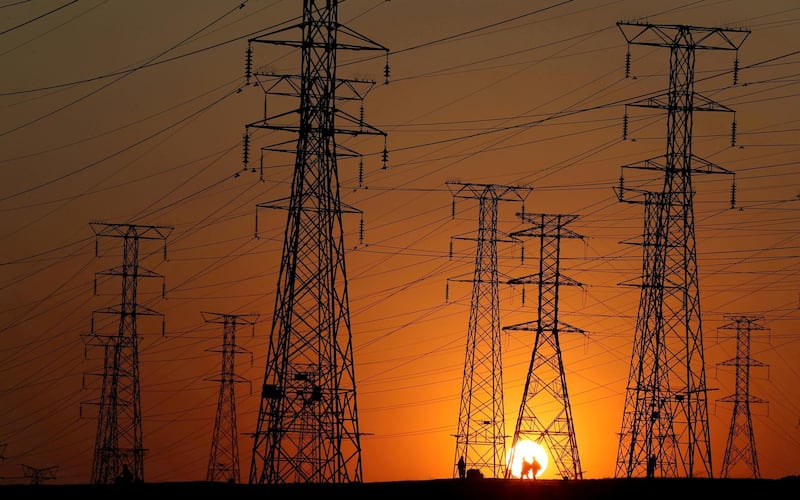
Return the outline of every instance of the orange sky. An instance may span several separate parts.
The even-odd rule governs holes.
[[[769,403],[750,405],[762,478],[776,478],[800,473],[799,301],[797,200],[800,195],[797,71],[799,7],[792,0],[617,1],[346,0],[340,6],[340,21],[390,49],[391,83],[383,85],[383,58],[365,60],[365,53],[340,55],[339,76],[372,78],[379,82],[366,99],[365,120],[388,133],[389,164],[381,170],[382,141],[372,136],[339,141],[364,153],[364,186],[359,188],[357,160],[338,163],[344,202],[364,212],[364,243],[358,243],[359,215],[345,215],[348,276],[365,482],[451,477],[471,286],[453,283],[445,302],[446,278],[472,273],[474,246],[458,241],[449,259],[450,237],[477,229],[477,204],[458,199],[454,219],[447,180],[532,187],[525,211],[579,215],[569,227],[586,238],[563,243],[561,270],[585,286],[560,289],[560,320],[588,331],[586,335],[562,334],[561,343],[581,462],[587,478],[612,477],[639,296],[636,288],[618,285],[641,273],[641,247],[621,244],[642,232],[642,206],[619,203],[613,193],[622,165],[665,154],[665,116],[650,109],[631,109],[628,141],[622,141],[623,102],[668,87],[668,50],[633,46],[631,79],[624,76],[626,44],[615,23],[624,20],[751,29],[740,51],[739,85],[732,86],[733,52],[701,51],[697,57],[695,90],[736,110],[737,147],[730,147],[730,113],[695,113],[693,153],[736,173],[737,209],[730,210],[730,175],[695,178],[698,259],[714,471],[720,471],[733,405],[717,401],[734,393],[734,370],[717,365],[736,356],[735,332],[720,329],[727,315],[755,315],[768,330],[752,334],[751,356],[769,366],[751,369],[751,394]],[[300,1],[274,0],[225,1],[49,2],[0,1],[0,367],[0,475],[7,482],[24,482],[21,465],[58,468],[57,483],[88,483],[97,424],[96,406],[80,404],[98,398],[102,350],[85,348],[81,336],[89,332],[92,311],[119,301],[117,284],[100,281],[97,297],[93,293],[94,273],[119,265],[118,241],[102,240],[97,258],[90,221],[173,226],[165,262],[156,245],[143,244],[142,264],[166,276],[166,299],[158,298],[159,285],[141,283],[141,302],[165,314],[165,336],[156,320],[140,319],[139,329],[146,481],[204,480],[219,387],[209,380],[220,370],[221,325],[205,323],[200,311],[260,315],[254,330],[241,328],[236,340],[254,356],[237,356],[237,372],[253,383],[236,386],[242,477],[246,481],[256,417],[286,212],[259,210],[256,240],[256,204],[287,196],[292,173],[285,159],[267,160],[263,183],[256,174],[240,174],[243,126],[262,117],[262,94],[243,83],[246,37],[301,14]],[[530,333],[503,333],[505,422],[512,433],[532,348]],[[535,319],[535,290],[500,289],[503,326]],[[257,67],[277,72],[297,72],[298,52],[259,46]],[[500,271],[512,277],[535,273],[535,258],[520,264],[519,248],[500,244]],[[519,204],[500,203],[500,230],[508,232],[524,227],[515,218]]]

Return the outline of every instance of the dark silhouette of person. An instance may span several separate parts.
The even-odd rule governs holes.
[[[116,484],[129,484],[133,483],[133,475],[129,468],[127,464],[123,464],[121,473],[116,479]]]
[[[461,456],[458,461],[457,464],[458,471],[459,477],[460,479],[464,479],[466,475],[466,465],[465,460],[463,456]]]
[[[650,456],[647,461],[647,478],[651,478],[654,477],[655,468],[656,466],[656,462],[657,458],[656,455],[650,455]]]
[[[529,477],[531,471],[532,465],[533,464],[529,462],[525,459],[523,459],[521,468],[520,479],[524,478]]]

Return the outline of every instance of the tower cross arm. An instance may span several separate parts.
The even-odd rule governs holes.
[[[562,274],[557,275],[550,273],[546,276],[542,276],[538,273],[510,279],[505,283],[512,285],[537,284],[544,284],[564,286],[575,286],[582,287],[583,283]]]
[[[649,96],[643,99],[631,102],[625,105],[632,107],[658,109],[668,110],[673,108],[674,104],[670,102],[670,97],[669,93],[661,93],[661,94]],[[693,102],[690,108],[694,111],[729,112],[734,113],[733,109],[696,92],[693,95]]]
[[[641,23],[635,22],[617,22],[617,26],[628,43],[634,45],[638,45],[715,50],[738,50],[750,34],[750,30],[718,27],[699,27],[686,25]]]
[[[115,266],[115,267],[101,271],[99,271],[95,274],[106,276],[122,276],[126,275],[131,276],[135,276],[138,278],[164,278],[163,275],[154,271],[141,266],[137,267],[134,275],[130,270],[124,266]]]
[[[529,321],[503,327],[503,331],[535,331],[539,330],[541,324],[539,320],[532,320]],[[556,325],[556,331],[563,333],[577,333],[586,334],[585,330],[579,328],[566,323],[559,320]]]
[[[131,236],[135,236],[140,239],[166,239],[175,227],[167,226],[137,225],[117,223],[89,222],[95,232],[96,236],[122,237]]]
[[[719,401],[729,403],[754,403],[759,404],[768,403],[768,401],[759,397],[751,395],[734,394],[720,398]]]
[[[733,175],[733,172],[714,163],[692,154],[691,156],[690,169],[692,173],[701,174],[726,174]],[[623,165],[623,168],[643,170],[651,170],[664,171],[668,168],[667,165],[666,156],[661,156],[648,159],[635,163]],[[625,188],[626,191],[633,189]]]
[[[375,50],[389,52],[389,49],[381,44],[350,28],[337,22],[337,27],[340,34],[344,34],[348,37],[361,42],[361,44],[351,43],[340,43],[337,47],[352,50]]]
[[[230,314],[207,311],[201,311],[201,315],[206,323],[213,323],[226,324],[224,323],[236,324],[253,325],[258,319],[260,315],[258,313]]]
[[[335,49],[352,50],[372,50],[389,52],[388,48],[378,43],[342,24],[334,21],[332,24],[336,29],[339,35],[344,35],[345,41],[337,41]],[[260,43],[285,46],[297,48],[303,47],[309,41],[275,38],[271,38],[279,35],[283,35],[293,30],[301,30],[310,23],[304,22],[270,31],[249,39],[248,43]],[[325,42],[318,42],[311,45],[318,47],[324,47]]]
[[[136,304],[136,314],[143,316],[163,316],[163,313],[157,311],[141,304]],[[101,314],[114,314],[119,315],[123,313],[124,309],[121,305],[115,305],[104,308],[97,309],[95,312]]]
[[[718,365],[723,366],[740,366],[761,367],[765,367],[769,365],[765,363],[752,358],[747,357],[745,358],[734,358],[723,361],[718,363]]]
[[[473,199],[479,199],[484,196],[486,192],[490,192],[494,193],[494,199],[501,201],[524,201],[533,189],[527,186],[514,186],[480,183],[465,183],[457,181],[446,181],[446,185],[454,197],[458,198]]]

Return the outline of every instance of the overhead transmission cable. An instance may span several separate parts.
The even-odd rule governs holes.
[[[248,0],[244,0],[242,3],[231,9],[171,47],[157,54],[144,63],[136,66],[121,73],[119,77],[73,100],[68,102],[57,108],[21,124],[6,130],[0,133],[0,138],[13,133],[54,115],[78,103],[120,81],[126,77],[142,69],[146,64],[151,63],[159,58],[184,44],[224,18],[233,12],[242,8]]]
[[[69,2],[42,14],[12,27],[0,32],[0,35],[3,35],[20,28],[45,17],[67,7],[72,4],[77,3],[78,0],[71,0]]]

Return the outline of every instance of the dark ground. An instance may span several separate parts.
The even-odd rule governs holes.
[[[692,498],[764,500],[775,498],[800,499],[800,475],[781,479],[617,479],[561,480],[449,479],[351,484],[314,484],[250,485],[201,482],[175,483],[146,483],[123,486],[111,485],[0,485],[0,500],[52,498],[89,500],[96,499],[111,500],[133,498],[148,500],[173,499],[196,499],[215,498],[221,500],[234,499],[285,500],[394,499],[418,500],[473,499],[496,499],[505,500],[528,499],[564,500],[573,499],[622,499],[633,498],[645,500],[660,498],[683,500]]]

